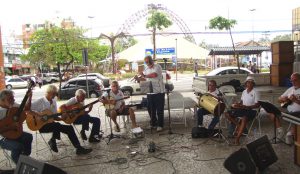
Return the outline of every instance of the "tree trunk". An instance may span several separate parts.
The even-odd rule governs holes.
[[[229,28],[229,31],[232,43],[234,54],[234,59],[235,57],[237,61],[238,73],[240,73],[240,69],[239,58],[236,53],[235,47],[232,35],[231,28]]]
[[[153,60],[157,59],[156,58],[156,29],[154,26],[153,31]]]

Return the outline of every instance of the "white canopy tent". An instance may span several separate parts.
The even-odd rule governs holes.
[[[156,47],[157,49],[162,48],[173,48],[176,50],[176,46],[178,51],[177,53],[178,59],[186,58],[191,59],[189,58],[196,59],[205,59],[208,55],[209,51],[196,45],[196,44],[192,43],[181,37],[167,36],[157,36],[156,39]],[[117,55],[118,59],[125,59],[129,61],[130,62],[135,62],[143,60],[145,56],[145,53],[146,49],[153,49],[153,46],[151,37],[145,37],[144,39],[139,41],[138,43],[133,46],[130,47]],[[175,53],[170,55],[162,55],[158,54],[156,55],[157,59],[164,58],[169,58],[176,57],[176,52],[175,50]]]

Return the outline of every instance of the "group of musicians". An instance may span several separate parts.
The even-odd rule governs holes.
[[[32,93],[31,88],[29,88],[21,104],[15,103],[14,93],[10,90],[4,90],[0,91],[0,147],[7,150],[11,151],[11,158],[16,164],[20,155],[31,155],[32,134],[23,131],[23,122],[26,120],[28,127],[41,133],[53,133],[48,143],[52,151],[58,152],[56,141],[61,139],[60,133],[66,134],[75,148],[77,155],[92,153],[92,149],[82,147],[71,124],[81,124],[82,126],[80,133],[82,139],[87,140],[91,143],[96,143],[100,142],[100,119],[89,115],[96,101],[84,106],[84,101],[87,93],[82,89],[77,90],[74,96],[58,108],[55,98],[58,94],[58,88],[54,85],[48,85],[44,96],[32,102]],[[157,126],[158,131],[162,130],[163,124],[164,88],[162,80],[162,70],[160,66],[155,64],[151,57],[147,56],[145,60],[147,67],[141,75],[141,80],[151,79],[154,83],[159,82],[160,89],[154,88],[153,95],[157,101],[152,104],[150,113],[152,113],[151,118],[151,126]],[[115,131],[120,133],[120,127],[116,120],[117,115],[129,115],[132,123],[132,128],[138,127],[133,109],[129,107],[125,107],[124,96],[123,92],[119,89],[119,85],[117,81],[111,82],[111,90],[104,92],[98,100],[109,107],[106,107],[106,112],[111,118],[115,125]],[[87,138],[85,131],[89,130],[89,123],[93,123],[89,138]],[[62,124],[58,121],[63,121],[67,124]],[[59,109],[60,113],[57,113]]]
[[[231,123],[229,127],[229,135],[235,138],[234,144],[239,145],[240,143],[240,139],[243,133],[248,133],[246,126],[249,120],[254,119],[257,114],[258,110],[256,110],[260,107],[259,100],[259,96],[254,87],[255,85],[255,80],[252,76],[248,76],[245,81],[245,85],[246,89],[242,92],[241,101],[232,103],[231,109],[225,112],[225,116],[229,121]],[[287,104],[287,109],[282,108],[281,111],[289,114],[295,116],[300,116],[300,74],[296,72],[291,75],[291,81],[293,86],[289,88],[278,98],[278,102]],[[271,121],[275,122],[276,130],[276,138],[281,139],[283,138],[285,134],[280,122],[280,118],[273,113],[267,113],[267,114]],[[208,93],[215,97],[217,99],[223,98],[220,92],[217,88],[216,81],[210,80],[208,84]],[[203,127],[203,116],[210,112],[204,108],[206,107],[200,107],[197,112],[198,127]],[[219,121],[219,116],[214,116],[211,122],[208,127],[208,129],[213,129]],[[291,130],[285,136],[291,136],[295,135],[295,127],[293,126]]]
[[[26,101],[23,100],[21,105],[15,103],[14,94],[12,90],[0,90],[0,147],[11,151],[12,160],[17,163],[20,154],[31,155],[31,145],[33,138],[31,134],[23,131],[22,125],[24,120],[21,119],[33,113],[37,113],[34,121],[40,120],[45,121],[37,130],[41,133],[52,133],[52,136],[48,143],[52,151],[58,152],[56,141],[61,139],[60,133],[66,134],[75,148],[77,155],[92,153],[92,149],[82,147],[75,133],[73,126],[69,124],[62,124],[57,121],[63,121],[68,118],[72,121],[64,123],[81,124],[82,128],[80,132],[81,138],[92,143],[99,143],[101,138],[100,131],[100,118],[89,116],[89,112],[92,110],[94,102],[85,106],[84,101],[87,93],[81,89],[76,91],[75,96],[59,107],[60,114],[57,114],[58,110],[57,104],[55,98],[58,93],[57,87],[53,85],[48,85],[45,96],[31,102],[32,94],[30,88],[26,94]],[[245,82],[246,89],[243,91],[240,102],[233,103],[231,110],[226,111],[225,115],[231,124],[231,133],[235,138],[235,144],[239,144],[241,135],[246,129],[247,122],[255,117],[258,111],[255,109],[259,107],[259,97],[254,87],[256,82],[253,77],[248,76]],[[152,81],[154,85],[150,95],[148,96],[148,110],[150,117],[150,126],[156,128],[158,132],[163,130],[164,122],[164,104],[165,100],[164,96],[165,90],[163,83],[162,69],[159,64],[155,64],[151,56],[146,56],[145,61],[147,66],[144,71],[140,74],[139,80],[145,80]],[[132,122],[132,128],[138,127],[133,109],[125,106],[124,95],[120,89],[117,81],[111,82],[111,90],[104,93],[98,100],[103,103],[110,106],[106,112],[111,118],[115,125],[115,131],[120,133],[120,127],[116,120],[117,115],[129,115]],[[279,102],[289,102],[286,112],[292,115],[300,115],[300,73],[292,73],[291,78],[292,86],[283,94],[279,98]],[[223,100],[222,94],[217,87],[216,81],[210,80],[207,92],[221,101]],[[284,132],[280,123],[280,118],[269,112],[269,118],[276,123],[277,133],[278,138],[283,138]],[[198,119],[197,120],[198,126],[203,126],[203,116],[209,113],[205,108],[200,107],[197,112]],[[214,129],[219,121],[219,116],[214,116],[207,129]],[[54,115],[52,121],[48,121],[42,113],[46,110]],[[85,131],[89,130],[89,123],[93,124],[89,138],[87,138]],[[11,135],[18,131],[20,134],[13,136],[7,136],[8,131]],[[292,129],[288,134],[293,134],[296,132]],[[15,114],[21,117],[15,120]],[[20,114],[19,108],[23,107]],[[60,117],[54,116],[55,114],[60,115]],[[12,110],[17,110],[17,112],[12,112]]]

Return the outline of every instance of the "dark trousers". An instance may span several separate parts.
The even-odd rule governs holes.
[[[79,117],[75,120],[74,124],[82,124],[82,130],[87,130],[88,132],[89,128],[89,123],[93,123],[92,128],[90,136],[99,135],[100,129],[100,119],[95,117],[92,117],[88,114],[84,114],[86,115],[83,115]]]
[[[12,139],[3,138],[0,140],[0,144],[1,148],[6,149],[11,151],[11,157],[14,163],[17,164],[19,157],[21,154],[29,156],[31,153],[31,146],[33,138],[31,133],[23,132],[23,134],[17,139],[12,140]]]
[[[199,108],[197,111],[197,119],[198,125],[202,125],[203,123],[203,116],[209,114],[210,114],[210,112],[203,108]],[[219,121],[219,117],[218,116],[214,116],[211,122],[208,127],[208,129],[214,129],[214,128]]]
[[[164,108],[165,100],[164,93],[159,93],[157,94],[147,94],[148,105],[147,106],[148,112],[150,116],[151,121],[150,122],[151,126],[156,126],[163,127],[164,125]]]
[[[78,139],[72,126],[68,125],[63,125],[59,123],[55,122],[53,123],[49,123],[45,125],[39,130],[41,134],[42,133],[48,133],[52,132],[53,133],[52,138],[55,139],[60,139],[60,132],[67,134],[73,146],[76,148],[80,147],[80,143]]]

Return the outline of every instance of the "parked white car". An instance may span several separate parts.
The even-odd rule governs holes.
[[[27,88],[28,84],[28,82],[18,77],[5,77],[5,79],[6,89],[10,89],[9,90],[13,88]]]
[[[207,73],[206,76],[224,75],[227,74],[238,74],[238,67],[219,67],[221,68],[217,68]],[[240,67],[240,74],[253,74],[253,72],[246,68]]]
[[[119,82],[120,88],[124,94],[124,95],[129,96],[133,94],[141,94],[141,90],[140,85],[134,78],[129,78],[131,79],[124,80]],[[165,88],[171,90],[169,91],[173,91],[174,87],[173,82],[172,82],[170,73],[167,71],[163,70],[163,78],[164,80]],[[166,77],[167,79],[167,84],[166,81]]]

